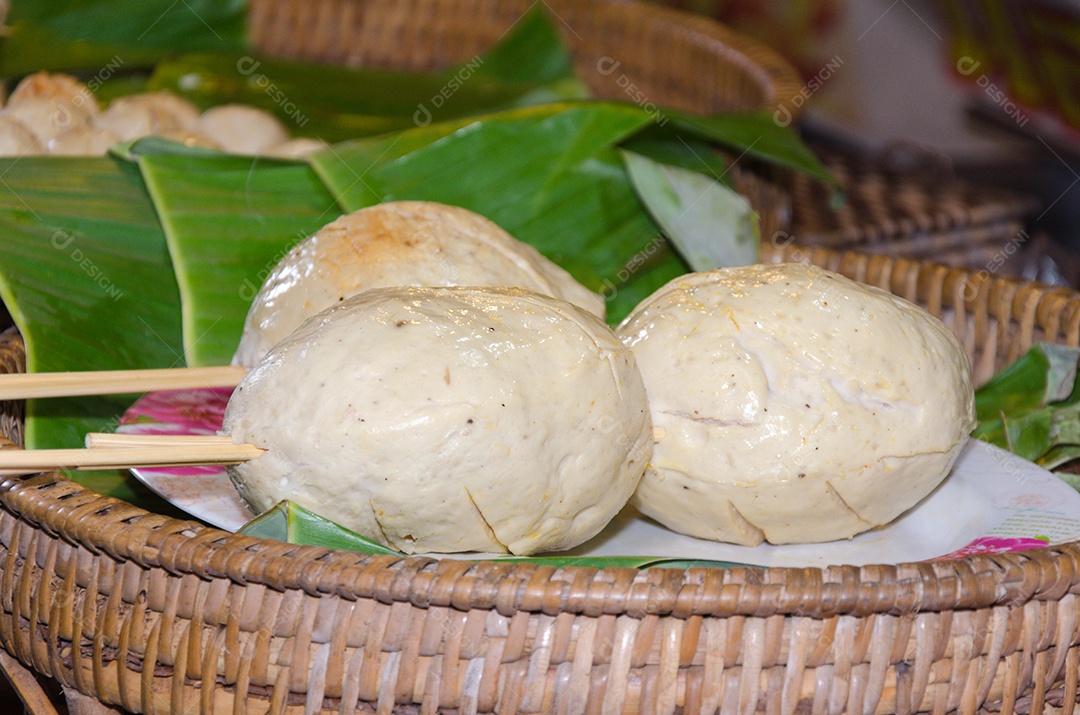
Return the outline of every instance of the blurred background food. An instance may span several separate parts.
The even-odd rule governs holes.
[[[842,0],[656,0],[664,4],[709,15],[776,49],[797,67],[805,80],[803,132],[818,144],[899,170],[916,170],[933,184],[954,177],[975,183],[984,199],[980,209],[1005,211],[1005,202],[1020,198],[1016,193],[990,202],[988,189],[1008,189],[1036,200],[1015,212],[1023,218],[1013,231],[1014,241],[1000,241],[984,262],[1028,278],[1077,286],[1080,279],[1080,201],[1076,201],[1080,172],[1080,90],[1074,80],[1080,71],[1080,4],[1050,0],[950,0],[940,3],[923,0],[846,2]]]

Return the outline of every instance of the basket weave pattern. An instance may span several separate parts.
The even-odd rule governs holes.
[[[845,200],[839,207],[833,208],[832,187],[801,174],[792,175],[789,179],[793,206],[790,233],[800,243],[837,249],[905,256],[980,269],[1004,256],[1001,249],[1010,242],[1024,242],[1024,218],[1037,208],[1037,202],[1031,197],[1002,189],[971,185],[941,173],[923,170],[889,171],[878,163],[858,160],[837,153],[821,152],[822,160],[844,191]]]
[[[151,514],[50,474],[0,483],[0,644],[37,670],[110,703],[138,712],[475,712],[777,712],[1042,712],[1045,703],[1074,705],[1080,668],[1080,546],[1070,545],[1012,554],[893,566],[768,569],[592,569],[413,558],[376,557],[263,541]],[[964,270],[925,263],[791,246],[767,254],[767,260],[804,259],[911,298],[952,321],[972,356],[999,365],[1035,337],[1076,344],[1080,325],[1080,294],[1002,279],[983,280]]]
[[[784,104],[797,117],[798,107],[789,104],[802,87],[797,75],[776,53],[707,19],[656,7],[617,1],[546,0],[542,3],[556,18],[556,23],[572,52],[578,73],[597,97],[629,101],[627,83],[641,89],[649,103],[705,113],[770,108]],[[255,44],[267,54],[343,64],[418,70],[438,68],[465,61],[496,43],[536,2],[532,0],[252,0],[248,28]],[[607,60],[618,62],[618,68],[605,74],[611,65]],[[597,64],[604,58],[603,72]]]

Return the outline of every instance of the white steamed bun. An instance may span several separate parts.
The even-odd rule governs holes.
[[[45,149],[45,143],[38,139],[36,135],[28,129],[19,121],[9,116],[0,113],[0,156],[17,156],[42,154]]]
[[[256,295],[247,315],[241,341],[233,360],[235,364],[252,365],[307,318],[355,294],[371,288],[401,285],[440,286],[517,286],[567,300],[599,316],[604,316],[604,301],[532,247],[517,240],[485,217],[461,208],[431,202],[401,201],[380,204],[343,216],[294,247],[274,268]]]
[[[104,155],[112,145],[119,141],[119,137],[104,129],[88,124],[68,128],[47,142],[47,152],[53,155],[76,156],[83,156]]]
[[[317,315],[279,344],[245,377],[229,401],[222,430],[237,443],[251,443],[268,451],[255,460],[229,468],[230,476],[246,503],[257,513],[287,498],[367,537],[408,553],[478,551],[523,554],[572,548],[598,533],[625,503],[636,486],[651,452],[652,433],[645,391],[631,353],[599,318],[566,302],[517,288],[393,288],[369,290]]]
[[[52,73],[41,71],[27,76],[21,80],[12,92],[8,100],[8,106],[17,105],[31,98],[42,98],[59,102],[76,110],[82,110],[91,115],[97,114],[99,110],[96,100],[86,85],[73,76],[61,73]]]
[[[160,135],[166,133],[189,132],[198,120],[199,116],[198,110],[191,102],[167,91],[156,91],[125,96],[113,100],[107,109],[92,120],[96,127],[108,130],[124,141],[128,141],[151,135]]]
[[[207,136],[227,151],[238,154],[260,154],[269,147],[280,144],[289,139],[288,132],[279,120],[269,112],[255,107],[238,104],[229,104],[210,108],[204,112],[190,129],[195,132]]]
[[[939,320],[896,296],[812,266],[786,264],[726,269],[678,277],[647,299],[617,328],[622,341],[634,351],[648,391],[655,433],[654,455],[631,504],[671,529],[697,537],[747,545],[814,542],[842,539],[893,520],[932,491],[947,475],[974,424],[973,397],[968,360],[957,340]]]

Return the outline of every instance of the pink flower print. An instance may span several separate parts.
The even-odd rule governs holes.
[[[1035,536],[1037,537],[982,537],[975,540],[960,549],[939,557],[933,560],[959,559],[976,554],[998,554],[1040,548],[1047,546],[1049,541],[1047,537]]]

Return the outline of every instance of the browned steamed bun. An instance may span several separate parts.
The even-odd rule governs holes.
[[[616,332],[635,353],[648,392],[654,427],[654,456],[631,503],[667,527],[696,537],[747,545],[815,542],[842,539],[891,521],[929,494],[946,477],[975,423],[969,362],[955,336],[936,318],[896,296],[813,266],[787,264],[741,267],[687,275],[671,281],[638,306]]]
[[[86,86],[74,77],[58,73],[38,72],[24,78],[15,88],[2,112],[2,116],[19,122],[44,144],[62,132],[85,125],[100,111],[92,94]]]
[[[394,287],[369,290],[315,316],[272,349],[243,380],[229,401],[222,430],[237,443],[252,443],[268,451],[255,460],[229,468],[229,474],[245,502],[258,513],[287,498],[375,541],[408,553],[473,551],[524,554],[572,548],[597,534],[625,504],[639,480],[651,453],[652,433],[645,391],[632,354],[599,318],[567,302],[519,289]]]
[[[400,285],[429,286],[516,286],[566,300],[602,318],[606,308],[602,297],[579,284],[570,274],[481,215],[456,207],[432,202],[400,201],[376,205],[342,216],[293,248],[273,269],[252,302],[233,363],[250,366],[310,316],[367,289]]]

